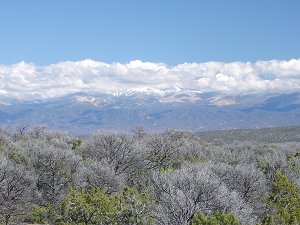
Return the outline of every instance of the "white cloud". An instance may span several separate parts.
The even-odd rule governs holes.
[[[144,89],[145,87],[159,89],[171,89],[176,88],[195,89],[203,92],[212,91],[218,91],[233,94],[265,92],[275,92],[300,91],[300,59],[292,59],[287,61],[272,60],[270,61],[259,61],[255,63],[241,62],[224,63],[220,62],[192,63],[185,63],[172,67],[159,63],[144,62],[137,60],[127,64],[115,63],[110,64],[89,60],[74,62],[67,61],[42,67],[33,64],[22,62],[12,65],[0,65],[0,97],[15,97],[21,99],[32,99],[58,97],[68,94],[79,92],[91,92],[124,91],[130,89]]]

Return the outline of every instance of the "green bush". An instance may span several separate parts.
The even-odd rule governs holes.
[[[274,179],[271,192],[267,199],[267,204],[270,210],[274,212],[274,218],[277,223],[275,224],[299,224],[300,220],[300,193],[298,187],[289,181],[289,180],[282,172],[277,172]]]
[[[31,222],[40,224],[44,224],[48,222],[47,218],[48,212],[48,208],[46,207],[40,206],[36,206],[32,208],[31,214],[30,216]]]
[[[202,213],[200,212],[194,215],[194,216],[191,222],[191,225],[239,225],[239,223],[237,219],[233,213],[232,212],[228,213],[226,213],[223,211],[217,211],[216,213],[206,216]]]
[[[81,190],[70,189],[70,193],[63,201],[59,210],[54,210],[54,208],[50,206],[45,207],[43,206],[35,206],[31,212],[31,222],[36,223],[49,223],[51,222],[60,225],[81,225],[104,224],[133,224],[140,225],[153,224],[153,219],[148,214],[149,211],[153,204],[149,197],[144,194],[139,193],[136,189],[125,187],[121,193],[112,196],[105,193],[104,190],[95,188],[90,190],[80,189]]]

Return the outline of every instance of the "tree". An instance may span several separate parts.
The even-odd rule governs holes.
[[[273,217],[270,215],[266,215],[262,222],[262,225],[275,225],[275,223]]]
[[[186,225],[190,223],[195,214],[200,211],[206,214],[220,210],[232,210],[238,217],[241,221],[249,222],[252,210],[235,192],[231,192],[210,169],[211,168],[208,164],[196,165],[188,165],[174,171],[155,172],[152,179],[153,190],[158,206],[154,213],[160,225],[161,224]]]
[[[119,214],[119,223],[122,224],[142,225],[153,224],[154,220],[150,215],[150,213],[154,206],[154,202],[153,201],[148,195],[144,193],[144,194],[139,193],[136,189],[127,187],[125,187],[120,195],[123,202],[123,206],[122,210]]]
[[[238,165],[234,166],[222,163],[217,164],[213,164],[211,168],[214,173],[218,175],[219,179],[223,182],[230,191],[235,191],[242,198],[245,203],[250,205],[254,209],[253,213],[257,216],[261,218],[265,212],[264,210],[265,206],[265,194],[267,190],[266,180],[264,174],[255,167],[255,165]]]
[[[178,140],[174,140],[170,138],[167,136],[158,135],[154,134],[155,135],[148,136],[146,140],[145,141],[146,145],[145,146],[145,161],[149,169],[158,169],[165,170],[173,167],[174,163],[178,160],[179,160],[179,149],[177,145]]]
[[[142,126],[138,126],[136,127],[131,131],[138,140],[143,139],[147,134],[147,133],[144,127]]]
[[[270,195],[269,195],[267,200],[268,206],[274,213],[274,217],[278,224],[298,224],[300,221],[300,193],[298,187],[289,181],[289,180],[282,172],[277,172],[274,179]]]
[[[104,159],[112,166],[114,170],[117,175],[129,172],[132,168],[136,161],[136,152],[134,147],[132,138],[130,136],[120,133],[106,132],[104,133],[99,133],[94,135],[85,142],[81,147],[81,152],[83,157],[92,159],[99,162]]]
[[[79,180],[82,167],[82,161],[80,157],[75,155],[74,154],[69,145],[62,141],[57,141],[57,143],[50,143],[47,141],[38,140],[34,140],[26,146],[25,145],[27,153],[30,158],[32,168],[37,178],[36,183],[38,191],[41,193],[41,202],[40,204],[45,206],[49,204],[54,206],[58,206],[63,198],[67,195],[69,185],[74,186],[77,180]]]
[[[235,216],[233,212],[226,213],[223,211],[217,211],[216,213],[206,216],[200,212],[194,215],[192,221],[191,220],[191,225],[238,225],[240,224]]]
[[[81,224],[87,225],[98,224],[125,224],[140,225],[153,224],[153,219],[149,216],[148,212],[151,206],[149,198],[139,193],[134,189],[126,187],[121,193],[113,195],[106,194],[103,190],[95,188],[90,190],[81,189],[77,190],[72,189],[69,194],[65,199],[62,204],[61,216],[58,216],[57,224],[66,224],[70,225]]]
[[[91,159],[88,159],[85,163],[86,165],[83,173],[83,177],[85,182],[85,187],[88,188],[99,188],[103,190],[107,193],[111,194],[111,193],[120,191],[122,187],[125,183],[125,179],[124,176],[116,174],[114,168],[104,159],[98,162]]]
[[[65,199],[62,204],[62,219],[57,223],[60,224],[78,225],[105,224],[114,224],[114,221],[122,207],[121,199],[117,197],[113,197],[106,195],[104,191],[100,189],[93,189],[88,191],[83,189],[79,190],[79,191],[72,189],[69,194]]]
[[[2,155],[0,159],[0,214],[4,219],[6,225],[7,225],[11,217],[25,215],[30,208],[33,202],[33,196],[35,188],[34,177],[24,166],[16,164],[12,162]]]

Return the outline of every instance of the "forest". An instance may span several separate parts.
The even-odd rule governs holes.
[[[127,224],[134,225],[148,224],[161,225],[250,225],[300,224],[300,154],[299,129],[278,129],[255,131],[211,132],[203,133],[175,130],[167,130],[161,133],[149,132],[140,127],[129,132],[113,131],[100,131],[87,137],[75,137],[62,132],[48,130],[42,127],[32,127],[21,125],[14,131],[0,130],[0,224],[12,224],[107,225]]]

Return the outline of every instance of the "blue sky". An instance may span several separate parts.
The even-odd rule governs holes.
[[[109,63],[116,62],[126,63],[135,60],[165,63],[169,65],[175,65],[186,62],[195,62],[218,61],[226,62],[237,61],[252,61],[263,60],[300,58],[300,0],[161,0],[36,0],[0,0],[0,64],[8,65],[22,61],[31,62],[38,65],[46,65],[62,61],[90,59]]]

